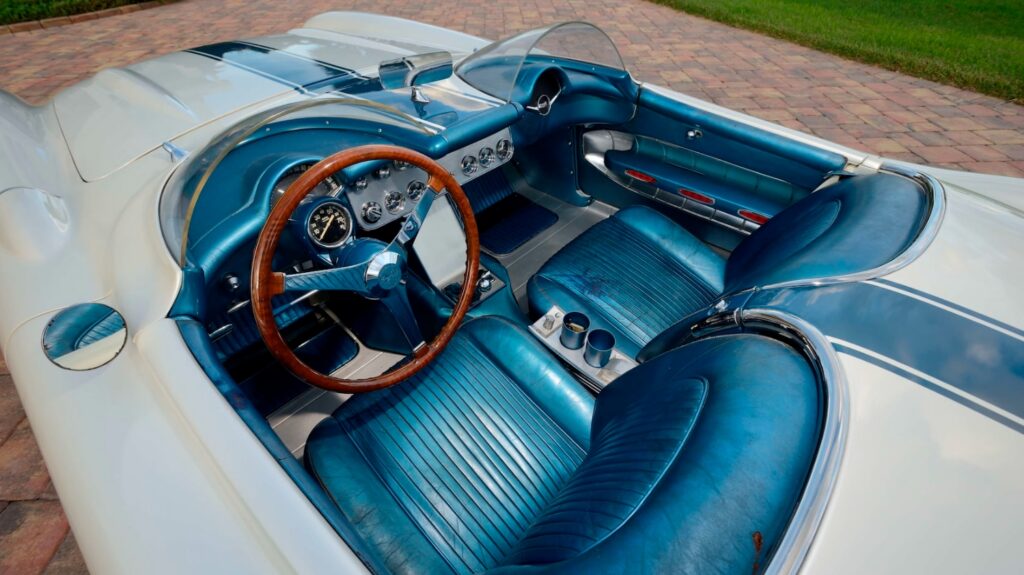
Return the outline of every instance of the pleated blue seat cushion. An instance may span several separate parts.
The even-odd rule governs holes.
[[[782,343],[756,335],[736,335],[704,340],[670,352],[624,375],[593,400],[525,331],[499,318],[480,318],[465,325],[439,359],[415,377],[392,388],[354,397],[314,430],[307,445],[307,463],[353,527],[395,573],[464,573],[490,571],[505,573],[696,572],[750,573],[779,539],[799,495],[814,453],[820,400],[814,373],[801,355]]]
[[[725,270],[725,260],[686,230],[660,213],[645,207],[633,207],[621,211],[589,229],[554,255],[528,283],[528,297],[532,315],[540,316],[556,305],[567,311],[583,311],[590,317],[591,327],[610,330],[616,337],[616,347],[632,357],[656,335],[689,314],[705,307],[722,293]]]
[[[759,335],[739,334],[701,340],[665,354],[625,374],[600,393],[595,407],[590,452],[556,498],[545,507],[494,575],[577,573],[705,573],[749,575],[766,566],[792,515],[813,462],[821,420],[822,398],[814,371],[804,357],[786,344]]]
[[[435,362],[409,380],[385,390],[354,396],[312,432],[306,447],[307,464],[347,518],[395,572],[456,573],[477,572],[497,565],[512,549],[531,522],[556,495],[586,455],[594,398],[528,333],[504,319],[486,317],[466,323]]]

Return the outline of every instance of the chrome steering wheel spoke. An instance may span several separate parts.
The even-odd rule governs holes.
[[[403,283],[389,291],[380,300],[390,311],[410,348],[415,353],[424,346],[425,342],[423,335],[411,305],[406,285]]]
[[[416,206],[406,217],[401,229],[395,239],[395,242],[402,246],[406,245],[410,242],[415,239],[428,215],[435,199],[443,193],[444,189],[444,185],[436,177],[431,177],[427,184],[427,189]]]

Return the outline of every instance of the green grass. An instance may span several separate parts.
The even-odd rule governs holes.
[[[139,3],[146,0],[0,0],[0,25],[37,20],[61,16],[68,16],[131,4]]]
[[[962,87],[1024,104],[1024,0],[654,0],[678,9],[724,23],[761,32],[820,50],[916,76]]]

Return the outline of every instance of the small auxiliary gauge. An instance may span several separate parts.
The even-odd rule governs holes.
[[[375,224],[383,217],[383,208],[378,202],[367,202],[362,207],[362,219],[368,224]]]
[[[500,139],[496,145],[495,151],[499,160],[504,161],[508,160],[512,156],[513,150],[513,146],[511,141],[507,139]]]
[[[426,184],[418,180],[414,180],[408,184],[406,192],[410,200],[417,201],[422,197],[427,188]]]
[[[352,229],[351,215],[345,206],[339,202],[329,201],[316,206],[311,212],[307,221],[307,231],[312,242],[321,248],[334,248],[339,246],[349,239]]]
[[[384,205],[388,212],[393,213],[401,212],[405,205],[405,197],[400,191],[389,191],[384,198]]]
[[[478,153],[478,157],[480,165],[485,168],[489,167],[493,163],[495,159],[495,153],[493,149],[489,147],[483,147]]]

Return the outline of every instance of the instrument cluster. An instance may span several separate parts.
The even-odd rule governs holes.
[[[425,172],[402,162],[394,162],[346,185],[345,189],[360,227],[369,230],[376,229],[403,217],[409,213],[427,190],[427,178]],[[448,154],[438,161],[463,185],[497,168],[511,160],[514,150],[509,131],[506,129]]]
[[[379,167],[368,174],[347,182],[338,174],[329,177],[315,188],[302,203],[324,196],[337,198],[344,194],[347,198],[357,226],[365,230],[374,230],[405,217],[416,205],[427,191],[427,176],[425,172],[405,162],[395,161]],[[514,151],[508,128],[450,153],[438,161],[463,185],[511,161]],[[312,166],[312,161],[295,166],[284,174],[274,187],[272,203],[276,203],[290,184]],[[336,232],[310,229],[311,237],[316,238],[323,232],[325,243],[328,235],[333,236]],[[347,222],[336,214],[329,228]],[[321,218],[317,223],[326,223],[333,214],[315,214]]]
[[[379,167],[369,174],[356,179],[345,186],[345,190],[360,227],[367,230],[376,229],[403,217],[408,214],[423,196],[427,188],[427,176],[425,172],[407,163],[398,161]]]

